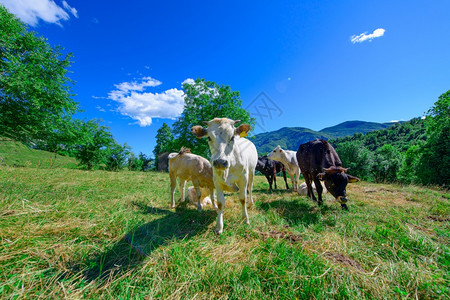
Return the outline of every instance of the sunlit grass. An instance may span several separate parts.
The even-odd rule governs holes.
[[[354,298],[449,298],[449,194],[443,191],[412,186],[406,187],[362,182],[348,186],[350,212],[345,212],[328,196],[324,206],[320,208],[306,198],[284,190],[269,192],[265,178],[257,176],[255,187],[256,206],[249,210],[251,226],[242,222],[237,194],[226,195],[224,234],[218,237],[214,233],[216,212],[209,206],[199,213],[194,206],[179,205],[175,210],[169,208],[169,179],[167,173],[85,171],[64,169],[15,168],[2,166],[0,170],[0,267],[0,297],[5,298],[189,298]]]

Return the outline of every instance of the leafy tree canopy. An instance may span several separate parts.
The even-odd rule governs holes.
[[[39,140],[46,139],[56,131],[61,130],[66,116],[70,116],[78,110],[78,104],[72,100],[71,88],[72,82],[67,76],[71,54],[63,55],[61,47],[52,47],[43,37],[38,37],[32,32],[28,31],[25,25],[0,4],[0,131],[2,135],[29,143],[33,140]]]
[[[224,117],[236,120],[239,119],[242,123],[246,123],[254,126],[255,120],[251,118],[249,112],[242,108],[242,101],[238,91],[232,91],[230,86],[220,85],[211,81],[206,81],[203,79],[198,79],[193,83],[184,83],[183,88],[185,92],[185,104],[183,112],[181,116],[173,125],[173,132],[176,137],[172,146],[173,151],[178,150],[183,146],[191,148],[192,152],[205,157],[209,157],[209,149],[206,140],[202,139],[197,139],[190,131],[191,127],[195,125],[203,125],[202,121],[208,121],[217,117],[221,118]]]

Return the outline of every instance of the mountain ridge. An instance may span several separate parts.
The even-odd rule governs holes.
[[[303,127],[283,127],[277,130],[258,134],[253,136],[251,140],[255,145],[259,154],[264,154],[270,152],[279,144],[283,149],[287,149],[296,151],[300,144],[317,138],[326,140],[350,136],[356,133],[360,133],[365,134],[372,131],[384,129],[393,125],[396,122],[388,123],[379,123],[354,120],[352,121],[346,121],[330,127],[327,127],[318,131]]]

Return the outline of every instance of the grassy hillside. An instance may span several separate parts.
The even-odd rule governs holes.
[[[307,128],[295,127],[285,127],[275,131],[269,132],[256,135],[251,139],[257,148],[259,154],[263,154],[267,153],[271,151],[279,144],[283,149],[297,150],[300,144],[314,139],[319,138],[329,139],[333,137],[324,133],[320,133]]]
[[[264,154],[270,152],[279,144],[283,149],[297,150],[300,144],[304,143],[317,138],[328,140],[329,139],[334,139],[353,135],[356,133],[360,133],[365,134],[372,131],[390,127],[393,123],[379,123],[360,121],[347,121],[332,127],[325,128],[319,131],[318,132],[307,128],[297,127],[285,127],[275,131],[258,134],[254,136],[252,140],[257,148],[260,154]]]
[[[331,127],[325,128],[319,131],[320,133],[324,133],[334,137],[335,138],[350,136],[356,133],[360,133],[365,134],[372,131],[385,129],[391,126],[396,123],[380,123],[360,121],[347,121]]]
[[[335,146],[337,146],[341,143],[352,141],[356,141],[360,142],[371,151],[375,150],[386,144],[389,144],[401,151],[406,151],[410,146],[419,144],[424,142],[426,139],[424,120],[419,118],[415,118],[408,121],[394,124],[386,129],[370,132],[364,135],[358,134],[329,141]]]
[[[210,206],[200,213],[193,207],[180,205],[175,209],[169,209],[169,177],[164,173],[86,171],[65,169],[17,168],[1,166],[0,171],[0,298],[112,298],[211,299],[338,298],[364,299],[373,298],[448,298],[450,218],[449,194],[438,190],[415,187],[363,183],[349,184],[350,212],[343,211],[329,196],[323,207],[319,208],[306,198],[286,191],[269,192],[265,178],[257,177],[255,187],[256,207],[249,210],[251,225],[243,224],[240,215],[240,205],[236,194],[227,195],[224,235],[214,236],[216,213]]]
[[[31,149],[21,143],[5,138],[0,137],[0,165],[16,166],[21,167],[40,167],[42,168],[59,167],[75,168],[77,164],[74,158],[58,155],[45,151]]]

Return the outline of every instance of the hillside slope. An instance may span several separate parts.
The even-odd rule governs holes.
[[[334,137],[334,138],[338,138],[352,135],[356,133],[360,133],[365,134],[372,131],[381,130],[387,128],[391,126],[396,123],[380,123],[360,121],[347,121],[331,127],[324,128],[318,132],[324,133]]]
[[[387,128],[396,123],[380,123],[360,121],[347,121],[334,126],[325,128],[319,131],[315,131],[307,128],[297,127],[285,127],[278,130],[255,135],[252,139],[260,155],[270,152],[279,144],[284,149],[297,150],[300,144],[304,143],[317,138],[328,140],[350,136],[356,133],[360,133],[365,134],[370,132]]]
[[[58,155],[45,151],[31,149],[19,142],[9,139],[0,137],[0,165],[16,166],[21,167],[39,167],[43,168],[56,167],[75,168],[77,166],[75,158]]]
[[[307,128],[295,127],[285,127],[276,131],[268,132],[259,134],[254,136],[252,141],[258,149],[259,154],[264,154],[272,151],[278,144],[284,149],[297,150],[300,144],[317,138],[326,139],[331,139],[335,137],[324,133],[320,133]]]

